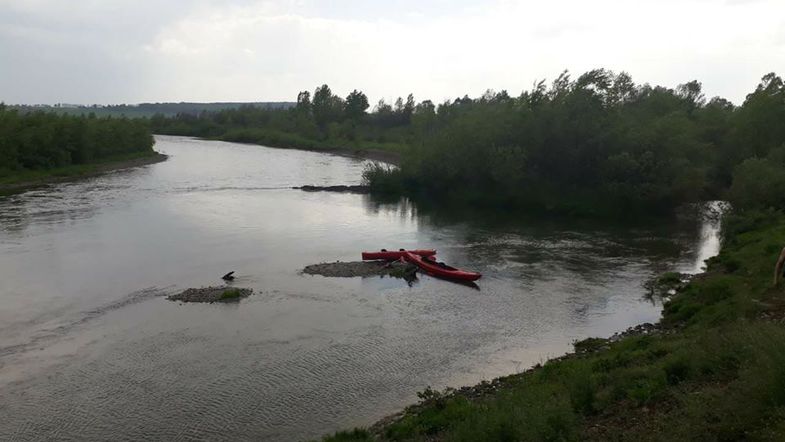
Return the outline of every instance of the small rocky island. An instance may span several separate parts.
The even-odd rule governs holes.
[[[235,302],[252,294],[254,290],[245,288],[237,288],[225,286],[215,287],[191,288],[187,289],[182,292],[166,297],[172,301],[208,303],[219,302]]]
[[[339,262],[315,264],[307,266],[303,269],[303,273],[307,274],[331,277],[356,277],[387,276],[401,278],[408,280],[416,278],[417,267],[409,263],[405,263],[398,261],[389,262],[383,261],[365,261],[345,262],[337,261]]]

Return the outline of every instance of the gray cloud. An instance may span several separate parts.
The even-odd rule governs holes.
[[[488,87],[518,93],[540,78],[551,78],[566,68],[576,73],[597,67],[629,71],[637,81],[670,86],[696,78],[704,82],[707,95],[722,95],[739,103],[762,75],[785,65],[785,42],[782,34],[785,5],[775,0],[710,2],[706,0],[632,2],[617,0],[542,2],[507,0],[484,2],[477,0],[393,0],[389,2],[292,0],[275,1],[179,0],[156,2],[145,0],[85,0],[77,3],[54,0],[0,1],[0,101],[15,103],[61,102],[102,103],[195,100],[291,100],[298,91],[328,82],[339,94],[360,87],[374,99],[391,98],[413,91],[418,98],[445,99],[468,93],[476,96]]]

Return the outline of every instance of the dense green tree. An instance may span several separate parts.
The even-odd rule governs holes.
[[[357,120],[366,115],[366,111],[369,107],[368,97],[363,93],[355,89],[355,90],[348,95],[345,101],[345,114],[347,118]]]
[[[742,158],[748,156],[765,156],[771,148],[778,147],[785,139],[785,125],[781,122],[785,121],[785,87],[781,78],[772,72],[764,76],[754,92],[748,95],[736,118],[735,137],[735,143],[743,150],[738,157]]]
[[[416,107],[416,103],[413,94],[409,94],[404,105],[402,109],[402,119],[404,124],[410,123],[412,115]]]
[[[767,158],[748,158],[735,168],[733,175],[733,183],[729,193],[729,197],[735,206],[741,208],[748,208],[769,207],[780,208],[785,207],[785,164],[785,144],[778,149],[773,150]]]
[[[153,140],[148,122],[142,119],[110,118],[97,118],[93,115],[85,116],[73,116],[42,112],[22,113],[0,105],[0,173],[23,170],[40,170],[72,165],[85,164],[121,155],[152,153]]]
[[[310,91],[301,91],[298,95],[296,105],[298,109],[303,111],[310,112],[311,110],[311,106]]]
[[[314,119],[319,127],[325,128],[329,123],[339,121],[343,114],[343,100],[339,97],[334,95],[329,87],[326,84],[316,89],[314,94],[312,103]]]

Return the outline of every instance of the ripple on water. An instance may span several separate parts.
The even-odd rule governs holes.
[[[51,377],[4,392],[4,397],[14,398],[3,406],[3,415],[17,425],[11,434],[20,440],[34,440],[39,438],[78,439],[100,439],[108,433],[129,440],[149,439],[202,438],[225,440],[252,439],[292,439],[312,436],[347,421],[345,416],[363,415],[362,408],[379,397],[410,399],[411,391],[423,387],[409,376],[413,367],[426,372],[436,366],[447,367],[452,361],[443,351],[464,351],[472,345],[458,344],[449,335],[423,336],[412,331],[401,335],[390,335],[377,327],[363,331],[342,342],[319,341],[297,348],[247,347],[195,337],[186,333],[167,333],[149,337],[124,347],[122,351],[111,350],[82,364],[61,369]]]

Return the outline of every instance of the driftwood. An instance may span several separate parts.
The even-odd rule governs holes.
[[[304,185],[306,186],[293,187],[293,189],[297,189],[309,192],[316,192],[325,191],[329,192],[350,193],[354,193],[365,194],[370,193],[370,187],[361,185],[344,185],[324,186]]]

